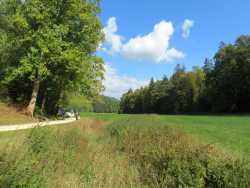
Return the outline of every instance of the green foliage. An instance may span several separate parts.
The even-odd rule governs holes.
[[[241,113],[250,112],[250,84],[249,80],[250,66],[250,36],[241,36],[236,40],[235,44],[222,45],[212,61],[206,58],[203,68],[194,67],[192,71],[185,71],[184,67],[177,65],[175,72],[169,79],[165,77],[161,80],[155,81],[151,80],[150,84],[146,87],[134,91],[130,90],[124,94],[121,100],[120,111],[122,113],[152,113],[171,114],[190,113],[205,112],[236,113]]]
[[[99,95],[101,96],[91,97],[92,98],[88,97],[79,95],[72,93],[68,93],[70,94],[66,94],[63,99],[61,105],[66,109],[74,109],[80,112],[88,112],[107,113],[117,113],[119,108],[119,100],[116,99],[111,97],[105,96]]]
[[[61,104],[65,109],[73,109],[79,112],[88,112],[93,111],[92,103],[91,100],[84,96],[75,94],[74,93],[70,93],[66,95]]]
[[[178,65],[174,74],[169,80],[166,76],[161,80],[155,81],[151,79],[149,86],[139,89],[135,91],[130,90],[122,97],[120,105],[120,113],[160,113],[162,114],[169,113],[177,114],[182,113],[195,112],[199,110],[199,98],[203,90],[204,86],[204,79],[205,75],[202,69],[195,67],[191,72],[185,72],[184,67]]]
[[[119,100],[116,99],[111,97],[105,96],[100,96],[100,97],[94,100],[93,103],[93,111],[99,113],[117,113],[119,109]]]
[[[103,61],[95,55],[96,50],[103,37],[101,30],[101,24],[98,15],[100,11],[99,4],[99,0],[89,1],[77,0],[69,1],[57,0],[53,1],[47,0],[28,0],[22,1],[4,0],[0,2],[0,31],[1,35],[0,42],[0,54],[1,78],[1,87],[7,88],[8,93],[14,102],[20,102],[24,104],[28,102],[30,98],[33,86],[33,82],[40,80],[39,98],[38,105],[42,105],[43,98],[49,99],[54,105],[54,109],[58,106],[60,100],[66,91],[73,91],[79,94],[89,96],[95,95],[99,93],[101,89],[101,81],[103,77]],[[21,96],[18,100],[16,96]]]
[[[235,44],[223,45],[216,54],[214,60],[215,62],[213,66],[212,70],[208,71],[206,80],[206,84],[207,92],[210,98],[209,101],[212,101],[211,106],[211,110],[217,112],[250,112],[250,88],[249,74],[250,72],[250,44],[250,40],[249,36],[241,36],[236,40]]]

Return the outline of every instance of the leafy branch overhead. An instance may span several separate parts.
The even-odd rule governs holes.
[[[24,98],[20,100],[28,102],[32,92],[37,97],[45,92],[48,96],[47,88],[51,85],[57,85],[53,92],[58,93],[57,102],[66,90],[73,90],[82,94],[89,95],[94,95],[100,92],[101,86],[101,81],[103,78],[103,62],[95,53],[98,46],[103,39],[102,28],[98,15],[100,12],[99,1],[67,0],[27,0],[23,1],[9,0],[5,0],[0,2],[0,21],[1,43],[0,48],[1,64],[4,64],[4,70],[0,71],[4,74],[4,83],[9,90],[17,84],[22,84],[20,80],[23,79],[32,88],[34,88],[34,82],[39,81],[38,91],[33,91],[24,94]],[[20,91],[16,91],[18,96],[22,95]],[[14,95],[13,100],[17,100]],[[32,113],[35,110],[33,106]],[[49,82],[53,83],[47,84]]]

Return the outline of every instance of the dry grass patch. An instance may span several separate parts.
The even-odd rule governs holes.
[[[0,126],[3,125],[20,124],[26,123],[35,122],[36,120],[32,118],[22,114],[15,108],[7,105],[1,102],[0,103]]]

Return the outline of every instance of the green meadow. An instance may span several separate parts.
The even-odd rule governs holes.
[[[161,121],[165,122],[166,124],[177,128],[197,137],[200,141],[219,146],[219,147],[230,150],[230,151],[235,153],[240,154],[247,156],[250,156],[250,116],[230,116],[226,115],[216,116],[169,116],[165,115],[160,117]]]
[[[88,117],[106,121],[112,121],[134,117],[144,117],[153,116],[156,120],[155,124],[162,124],[162,126],[169,126],[173,128],[176,128],[187,133],[191,135],[197,139],[201,142],[209,144],[216,145],[222,149],[226,149],[233,153],[242,155],[246,156],[250,156],[250,116],[244,115],[234,115],[236,116],[222,115],[217,116],[215,115],[128,115],[120,114],[90,113],[83,113],[82,116],[84,117]],[[142,122],[143,125],[147,120],[145,118],[145,122]]]

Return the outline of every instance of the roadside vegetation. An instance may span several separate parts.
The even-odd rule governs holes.
[[[1,150],[0,159],[0,187],[7,187],[115,187],[142,187],[245,187],[249,187],[250,183],[250,167],[247,157],[235,155],[228,150],[219,148],[212,144],[203,143],[180,130],[167,125],[167,121],[163,121],[156,115],[147,116],[129,115],[110,115],[106,118],[104,114],[98,114],[96,119],[92,113],[92,118],[87,117],[87,115],[80,121],[60,127],[46,127],[23,131],[4,133],[0,133],[0,146]]]

